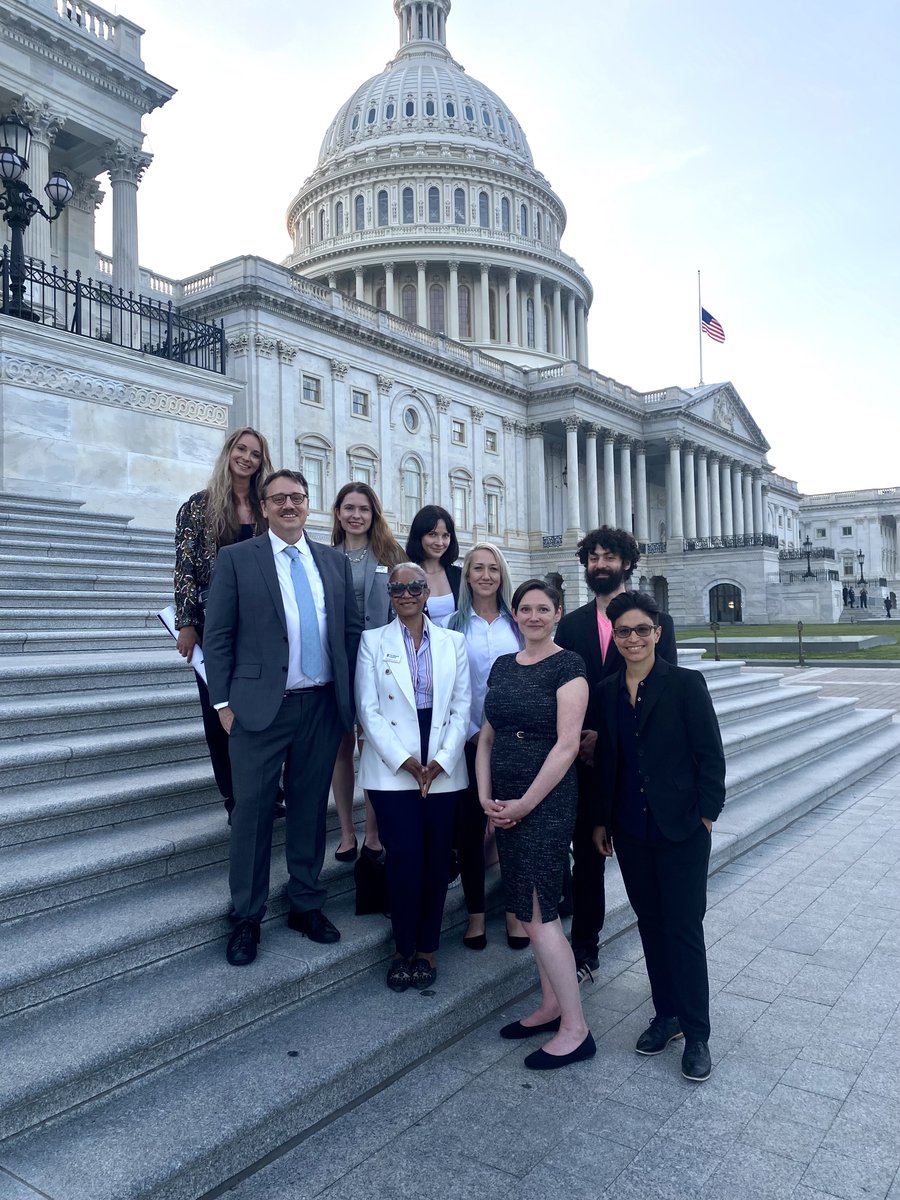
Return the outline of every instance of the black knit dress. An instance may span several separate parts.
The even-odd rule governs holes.
[[[581,656],[569,651],[560,651],[533,665],[521,666],[513,653],[499,657],[491,670],[485,702],[485,716],[496,732],[491,755],[492,795],[495,800],[511,800],[521,797],[533,781],[557,739],[557,690],[569,681],[587,676]],[[577,799],[577,785],[574,764],[555,788],[529,814],[510,830],[497,829],[497,843],[507,911],[514,913],[519,920],[531,921],[533,913],[533,892],[537,893],[542,922],[554,921],[562,889],[564,868],[574,827]]]

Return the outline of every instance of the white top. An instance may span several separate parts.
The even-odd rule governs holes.
[[[471,681],[471,697],[470,722],[467,737],[471,738],[479,731],[483,722],[483,712],[489,674],[494,662],[500,655],[518,652],[521,648],[521,642],[514,627],[507,616],[501,614],[493,621],[489,623],[473,612],[470,617],[465,634]]]
[[[285,614],[289,644],[289,660],[286,690],[316,686],[333,680],[333,670],[329,648],[324,586],[305,535],[295,545],[300,554],[300,561],[307,575],[316,609],[322,652],[322,671],[314,680],[304,674],[301,667],[301,641],[299,612],[291,574],[291,558],[284,551],[289,544],[269,530],[268,534],[272,547]]]
[[[439,596],[429,595],[427,602],[428,615],[432,622],[443,626],[456,609],[456,603],[451,591],[445,595]]]

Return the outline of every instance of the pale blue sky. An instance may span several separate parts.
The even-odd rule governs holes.
[[[592,368],[641,389],[698,383],[696,271],[702,269],[704,303],[726,329],[723,346],[704,338],[704,381],[731,379],[768,439],[772,466],[810,492],[900,484],[897,355],[900,300],[898,121],[900,114],[900,9],[895,0],[756,0],[754,4],[692,0],[571,0],[548,7],[545,0],[453,0],[447,45],[459,63],[503,97],[527,133],[536,163],[565,204],[570,218],[562,247],[585,267],[596,291],[589,324]],[[179,278],[245,251],[280,261],[289,251],[284,210],[315,164],[322,135],[340,104],[364,79],[379,72],[398,47],[391,0],[264,0],[255,7],[228,0],[123,0],[119,11],[147,29],[142,46],[147,69],[180,89],[168,106],[146,118],[147,148],[157,156],[140,189],[141,264]]]

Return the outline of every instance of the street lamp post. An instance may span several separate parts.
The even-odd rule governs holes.
[[[803,550],[805,551],[807,560],[807,570],[803,578],[814,578],[814,574],[811,570],[811,554],[812,544],[807,533],[807,535],[803,544]]]
[[[24,248],[24,234],[33,217],[38,214],[49,222],[58,219],[75,191],[67,176],[59,172],[52,173],[44,189],[54,209],[52,215],[47,212],[22,178],[28,169],[28,158],[32,133],[30,126],[15,115],[0,117],[0,182],[4,194],[0,195],[0,208],[11,231],[9,270],[10,294],[3,296],[3,311],[8,315],[32,321],[40,320],[25,301],[26,267]]]
[[[859,549],[856,557],[859,564],[860,573],[859,576],[859,584],[863,586],[866,582],[863,572],[863,568],[865,557],[863,550]]]

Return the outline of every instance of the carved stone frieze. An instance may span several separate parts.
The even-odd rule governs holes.
[[[715,401],[714,405],[713,422],[720,427],[725,429],[730,432],[734,432],[735,419],[735,412],[732,404],[728,397],[724,396],[718,396]]]

